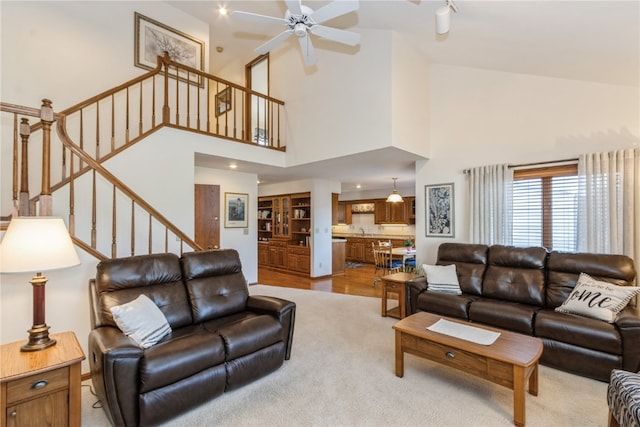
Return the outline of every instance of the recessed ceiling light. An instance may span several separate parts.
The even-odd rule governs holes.
[[[220,5],[218,9],[218,11],[221,16],[225,16],[229,13],[224,5]]]
[[[358,183],[356,186],[357,189],[360,189],[361,187],[360,183],[359,185]]]
[[[230,163],[229,168],[234,169],[238,168],[237,167],[237,165],[235,164],[231,164]]]

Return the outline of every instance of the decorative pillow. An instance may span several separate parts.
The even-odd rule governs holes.
[[[450,293],[460,295],[462,292],[458,280],[455,264],[445,266],[437,265],[428,265],[424,264],[422,267],[428,282],[428,286],[427,290],[430,291]]]
[[[123,333],[133,339],[140,347],[145,348],[151,347],[166,335],[171,332],[171,328],[161,310],[157,307],[155,303],[145,295],[141,294],[138,298],[128,303],[112,307],[111,310],[114,320]]]
[[[581,273],[573,290],[563,304],[555,309],[558,312],[577,314],[605,321],[609,323],[613,323],[617,315],[628,303],[636,294],[640,293],[640,287],[620,286],[594,279],[586,273]]]

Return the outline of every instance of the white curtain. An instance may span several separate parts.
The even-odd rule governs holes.
[[[640,149],[627,149],[609,152],[586,154],[579,156],[578,169],[580,192],[579,200],[578,251],[602,253],[624,254],[634,259],[637,272],[640,270]]]
[[[495,244],[512,245],[512,194],[513,170],[505,164],[471,168],[469,172],[470,204],[470,234],[472,243],[491,245]]]

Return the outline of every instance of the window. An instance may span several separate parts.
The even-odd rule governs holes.
[[[513,187],[513,245],[522,247],[535,246],[543,246],[550,250],[567,251],[577,251],[578,203],[578,187],[577,164],[530,169],[514,170]]]

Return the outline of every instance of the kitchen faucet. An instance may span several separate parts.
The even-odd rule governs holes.
[[[365,229],[362,227],[360,227],[360,232],[361,230],[363,237],[365,234]]]

